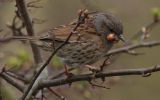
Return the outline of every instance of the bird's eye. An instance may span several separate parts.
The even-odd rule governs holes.
[[[117,40],[116,35],[113,33],[109,33],[111,34],[108,34],[106,39],[110,42],[116,42]]]

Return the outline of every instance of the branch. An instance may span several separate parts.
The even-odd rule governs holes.
[[[129,51],[130,50],[141,48],[149,47],[158,46],[160,45],[160,40],[158,40],[156,41],[142,42],[135,44],[123,47],[116,49],[111,50],[104,56],[107,56],[120,53],[125,53]]]
[[[155,17],[154,16],[153,22],[150,23],[144,27],[145,29],[150,31],[156,26],[159,24],[160,24],[160,21],[158,20],[155,21]],[[133,34],[131,36],[129,39],[129,40],[133,40],[134,38],[138,37],[143,34],[143,30],[141,29],[139,30]],[[158,16],[158,18],[159,18],[159,17]]]
[[[25,23],[27,32],[29,36],[34,36],[35,34],[33,27],[32,21],[27,10],[27,7],[24,0],[16,0],[16,5],[20,14],[20,15],[22,18],[22,19],[24,22]],[[35,44],[31,42],[31,45],[33,53],[34,59],[36,63],[37,64],[42,63],[42,59],[41,54],[39,49]]]
[[[25,88],[24,85],[23,85],[19,83],[15,80],[8,76],[5,72],[1,72],[0,74],[0,78],[1,77],[10,84],[15,87],[20,91],[23,92]]]
[[[158,66],[148,67],[150,68],[145,68],[129,69],[113,70],[111,71],[99,73],[96,73],[94,79],[101,78],[109,77],[118,76],[123,76],[136,75],[140,75],[144,77],[146,77],[150,75],[151,75],[151,73],[160,71],[160,65],[156,65]],[[91,81],[93,78],[93,74],[84,74],[80,75],[76,75],[70,78],[65,79],[53,80],[43,80],[41,84],[40,84],[38,89],[40,89],[45,88],[58,86],[68,84],[75,82],[82,81]]]
[[[28,12],[26,2],[25,4],[25,0],[16,0],[16,5],[18,9],[19,15],[20,13],[20,18],[22,18],[22,20],[24,23],[26,27],[27,32],[29,36],[34,36],[35,34],[33,27],[33,24]],[[25,90],[23,97],[22,95],[22,100],[24,100],[29,99],[32,95],[32,91],[34,91],[34,87],[35,89],[38,85],[39,81],[45,78],[47,78],[47,75],[45,74],[49,74],[48,73],[47,69],[45,69],[42,74],[40,72],[39,74],[35,80],[33,81],[35,82],[31,82],[31,86],[29,83],[29,89],[28,87],[26,92]],[[31,41],[30,41],[33,54],[35,63],[37,68],[39,67],[37,66],[40,66],[43,62],[42,56],[40,50],[36,44],[35,44]]]
[[[5,73],[9,76],[22,82],[25,84],[29,83],[29,80],[25,79],[23,76],[17,75],[17,74],[10,71],[5,71]]]

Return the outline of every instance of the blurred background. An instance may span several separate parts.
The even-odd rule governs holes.
[[[160,7],[160,0],[42,0],[38,4],[44,7],[30,10],[30,15],[34,18],[38,18],[46,21],[42,24],[35,24],[34,27],[37,33],[42,32],[56,26],[67,23],[71,21],[77,17],[77,11],[80,9],[86,8],[91,11],[100,10],[105,12],[108,11],[112,12],[122,20],[124,27],[124,34],[126,38],[132,36],[130,35],[140,30],[144,26],[148,24],[153,21],[153,16],[152,12],[156,7]],[[69,100],[129,100],[160,100],[160,73],[155,73],[151,76],[146,78],[139,76],[127,76],[110,78],[106,79],[111,81],[109,81],[104,84],[111,88],[111,89],[93,88],[87,85],[87,88],[85,82],[76,83],[70,88],[66,86],[64,87],[56,87],[56,89]],[[115,63],[108,67],[111,69],[134,68],[147,67],[156,65],[160,63],[160,57],[159,55],[160,47],[154,47],[152,48],[138,49],[137,52],[144,53],[144,55],[132,56],[127,54],[123,54],[117,59]],[[0,63],[3,64],[7,63],[10,65],[18,66],[22,64],[32,64],[33,62],[30,49],[26,46],[25,46],[20,42],[15,41],[15,42],[5,44],[0,44]],[[11,32],[6,26],[6,24],[11,22],[14,16],[15,6],[15,1],[7,2],[3,2],[6,0],[0,0],[0,29],[3,29],[4,31],[0,33],[0,36],[6,34],[10,34]],[[20,92],[16,91],[12,86],[4,84],[0,84],[3,86],[3,95],[5,95],[5,100],[13,100],[13,98],[16,98],[15,95],[20,95]],[[146,41],[153,40],[160,40],[160,25],[158,25],[150,32],[150,38]],[[53,96],[56,99],[49,99],[52,100],[59,100]],[[118,44],[118,45],[122,46],[122,43]],[[20,63],[19,59],[23,59]],[[59,88],[63,88],[60,91]]]

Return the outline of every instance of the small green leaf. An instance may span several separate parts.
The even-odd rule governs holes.
[[[160,8],[156,7],[152,9],[152,12],[153,16],[160,16]]]
[[[13,56],[11,57],[9,57],[6,63],[9,67],[13,67],[17,69],[18,68],[19,68],[22,63],[21,60],[20,61],[17,57]]]
[[[52,59],[51,64],[57,67],[62,67],[63,65],[60,59],[61,58],[59,58],[56,56],[55,55]]]
[[[18,52],[17,57],[18,55],[19,60],[23,61],[21,62],[23,63],[29,60],[29,55],[26,50],[22,49],[21,48]]]

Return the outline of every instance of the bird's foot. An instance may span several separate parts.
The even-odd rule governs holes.
[[[85,67],[87,67],[90,71],[94,73],[97,73],[101,70],[93,66],[89,65],[85,65]]]
[[[64,65],[65,71],[65,76],[66,74],[67,78],[72,78],[70,77],[74,76],[74,74],[68,71],[67,65]]]
[[[89,65],[84,65],[88,68],[90,68],[88,69],[92,72],[93,78],[92,80],[97,81],[95,80],[96,78],[96,74],[101,72],[101,70],[93,66]]]

